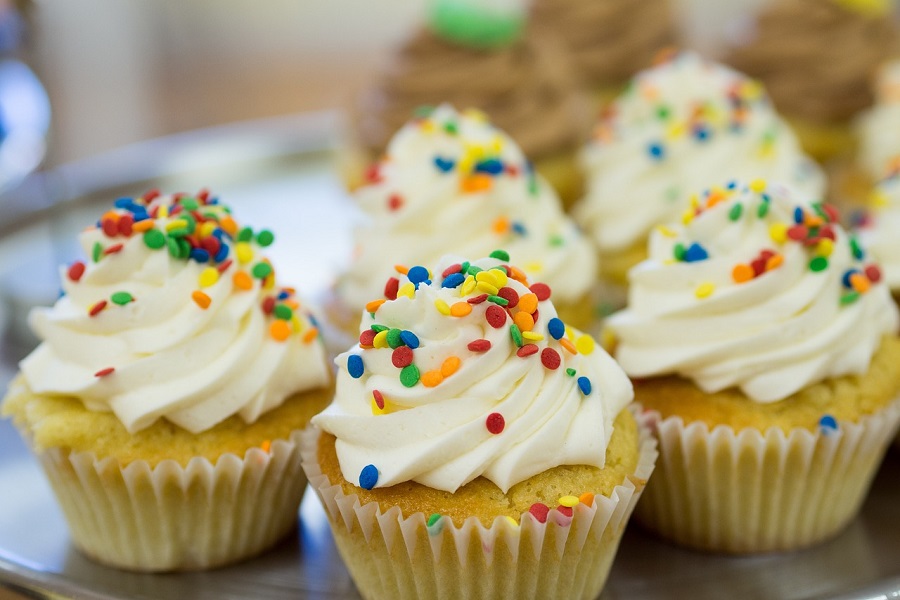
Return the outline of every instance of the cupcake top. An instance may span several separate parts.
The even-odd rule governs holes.
[[[588,336],[566,326],[556,315],[549,285],[529,282],[523,270],[509,264],[505,251],[495,251],[487,258],[472,262],[445,256],[432,272],[422,266],[403,269],[396,300],[374,301],[363,315],[358,346],[338,356],[337,392],[333,403],[312,422],[337,437],[336,450],[344,478],[368,490],[411,480],[448,493],[481,475],[506,492],[512,485],[555,466],[580,464],[603,467],[614,418],[633,399],[631,384],[617,364]]]
[[[711,181],[723,185],[732,178],[770,178],[788,181],[806,196],[817,197],[823,190],[825,180],[817,166],[799,150],[797,139],[773,109],[762,87],[756,82],[724,66],[703,59],[695,53],[683,52],[662,64],[638,74],[626,92],[618,98],[596,128],[593,140],[585,148],[581,160],[589,178],[587,195],[575,206],[575,215],[605,252],[621,251],[642,243],[654,225],[675,219],[687,207],[691,195],[700,193]]]
[[[623,83],[638,71],[648,65],[659,50],[675,42],[674,22],[668,0],[535,0],[532,11],[532,26],[538,35],[550,34],[557,35],[567,48],[579,76],[586,82],[593,85],[614,85]]]
[[[838,224],[835,210],[826,204],[800,202],[787,187],[756,180],[747,185],[735,184],[711,190],[685,214],[683,225],[661,226],[650,235],[649,259],[631,270],[628,308],[610,318],[608,327],[618,341],[616,356],[629,376],[642,377],[676,374],[691,379],[708,394],[736,386],[755,402],[776,402],[815,382],[844,375],[865,373],[883,335],[896,332],[899,317],[877,266],[868,259],[858,243]]]
[[[873,257],[882,267],[885,282],[894,293],[900,292],[900,224],[900,171],[895,169],[878,184],[872,196],[870,212],[865,217],[859,228],[860,241]]]
[[[780,0],[767,3],[758,18],[744,45],[735,48],[726,61],[738,69],[762,80],[779,109],[787,114],[819,122],[832,122],[847,119],[871,104],[873,99],[869,81],[877,67],[897,49],[897,28],[892,16],[893,0]]]
[[[518,259],[529,277],[542,279],[555,288],[561,300],[578,300],[590,287],[597,271],[594,251],[563,211],[555,192],[537,174],[518,146],[477,111],[459,113],[447,104],[407,123],[390,142],[387,158],[369,173],[369,184],[357,191],[357,201],[371,219],[356,231],[357,256],[347,272],[337,281],[337,293],[356,310],[383,291],[390,300],[394,298],[383,285],[392,272],[392,264],[433,264],[448,251],[469,256],[484,256],[499,245],[508,248]]]
[[[890,162],[900,154],[900,140],[896,133],[900,128],[900,60],[894,60],[882,66],[878,72],[875,91],[875,105],[861,116],[857,122],[860,144],[857,161],[873,180],[878,180],[884,177],[890,167]]]
[[[261,251],[274,240],[272,232],[239,225],[227,207],[204,191],[196,195],[161,195],[154,190],[139,198],[122,198],[79,238],[88,258],[61,268],[63,294],[52,308],[34,308],[28,320],[42,342],[21,364],[21,373],[34,393],[77,397],[91,411],[112,411],[132,434],[162,417],[191,432],[205,431],[235,413],[251,423],[261,414],[280,405],[292,393],[327,385],[330,375],[315,325],[291,288],[278,286],[273,268]]]

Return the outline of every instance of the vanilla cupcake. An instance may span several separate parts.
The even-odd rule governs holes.
[[[52,308],[34,308],[29,322],[43,342],[20,364],[20,372],[11,385],[2,407],[37,454],[63,509],[74,544],[87,555],[107,565],[139,571],[162,571],[210,568],[259,554],[293,528],[306,480],[300,465],[298,439],[310,418],[327,404],[333,388],[324,350],[310,316],[291,289],[277,284],[273,268],[261,251],[275,239],[270,231],[240,227],[228,208],[207,194],[163,196],[154,191],[138,198],[122,198],[79,238],[87,257],[61,269],[63,295]]]
[[[836,535],[856,514],[900,418],[897,394],[900,389],[898,315],[878,267],[867,260],[858,243],[846,234],[830,206],[799,201],[788,188],[759,180],[707,194],[680,225],[661,227],[650,236],[650,259],[630,271],[629,308],[609,318],[608,327],[616,342],[615,356],[635,382],[636,401],[646,409],[660,439],[660,465],[638,513],[642,522],[666,538],[699,549],[739,553],[790,550],[814,544]]]
[[[530,279],[543,281],[557,291],[554,302],[567,321],[584,328],[593,318],[596,257],[591,245],[562,211],[556,193],[533,168],[517,144],[476,110],[460,113],[448,105],[443,105],[427,115],[409,122],[392,138],[387,157],[371,175],[370,183],[356,192],[356,200],[369,219],[355,231],[356,252],[352,262],[334,286],[337,301],[328,303],[329,317],[355,336],[360,311],[375,297],[395,299],[399,274],[394,265],[434,264],[446,251],[471,256],[484,256],[500,246],[509,249]]]
[[[761,86],[744,75],[685,51],[667,62],[637,74],[627,92],[618,98],[598,125],[592,141],[585,147],[581,160],[588,177],[588,192],[572,211],[578,223],[593,237],[599,249],[603,277],[625,286],[627,270],[646,256],[646,239],[655,225],[677,219],[689,205],[691,197],[710,185],[720,185],[737,178],[775,178],[793,183],[803,195],[815,200],[823,192],[824,178],[816,165],[801,152],[795,137],[773,109]]]
[[[363,314],[358,345],[337,357],[337,391],[333,403],[312,421],[323,433],[305,438],[304,464],[312,486],[322,499],[337,545],[360,592],[368,598],[474,597],[493,598],[593,598],[602,588],[628,517],[653,466],[655,451],[648,432],[626,407],[632,398],[631,384],[618,366],[590,337],[567,326],[557,317],[547,285],[530,283],[501,250],[476,262],[445,257],[432,271],[417,265],[402,276],[397,300],[382,301]]]

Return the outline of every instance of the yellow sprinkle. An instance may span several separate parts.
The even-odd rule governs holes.
[[[433,302],[436,308],[442,315],[448,316],[451,314],[450,307],[443,299],[438,298]]]
[[[700,207],[700,205],[699,198],[697,194],[692,194],[689,199],[690,203],[690,208],[692,209],[696,209]]]
[[[580,502],[579,498],[573,495],[567,495],[559,498],[558,503],[559,505],[567,507],[572,507],[576,506]]]
[[[249,274],[244,271],[238,271],[234,273],[232,278],[234,286],[239,289],[244,290],[250,290],[253,286],[253,281]]]
[[[478,272],[475,276],[476,282],[483,283],[481,282],[487,283],[493,286],[498,286],[498,280],[496,275],[496,271],[488,270]]]
[[[200,274],[198,280],[201,288],[209,287],[215,284],[219,278],[219,273],[217,269],[212,267],[206,267]]]
[[[494,285],[499,288],[506,286],[508,282],[508,277],[504,269],[499,268],[493,268],[488,270],[494,274],[495,280]]]
[[[402,297],[413,298],[415,293],[415,287],[413,283],[407,282],[398,288],[397,297]]]
[[[699,285],[695,290],[695,296],[698,298],[706,298],[710,296],[714,291],[715,287],[712,283],[707,282]]]
[[[677,122],[669,126],[667,130],[666,135],[668,139],[673,140],[678,138],[684,135],[686,131],[686,125],[682,122]]]
[[[293,333],[300,333],[303,329],[303,323],[295,313],[290,320],[291,325]]]
[[[192,294],[192,298],[195,303],[202,309],[207,309],[211,303],[211,299],[208,295],[201,291],[195,290]]]
[[[388,413],[388,404],[386,400],[384,402],[384,408],[379,408],[373,396],[371,400],[371,410],[373,415],[383,415]]]
[[[468,275],[464,282],[460,287],[460,296],[466,296],[473,292],[477,284],[473,276]]]
[[[874,190],[870,195],[869,202],[872,207],[877,208],[882,208],[887,206],[889,202],[887,195],[881,190]]]
[[[188,225],[187,221],[183,219],[174,219],[166,224],[165,227],[166,231],[170,231],[174,229],[187,227]]]
[[[476,289],[484,293],[491,295],[497,295],[499,288],[491,284],[486,281],[480,281],[475,285]]]
[[[383,330],[375,335],[373,339],[373,348],[385,348],[389,346],[387,339],[388,330]]]
[[[777,222],[770,225],[769,230],[769,234],[771,239],[775,242],[779,244],[783,244],[787,239],[787,226],[783,223]]]
[[[509,524],[511,526],[517,528],[519,527],[519,523],[509,516],[504,516],[503,518],[505,522]]]
[[[530,341],[541,341],[545,338],[543,335],[533,331],[523,331],[521,333],[523,338]]]
[[[169,215],[169,209],[168,205],[160,205],[157,215],[157,218],[167,218]]]
[[[274,286],[275,280],[274,276],[271,274],[263,280],[262,290],[271,290]]]
[[[248,242],[238,242],[235,246],[235,250],[236,256],[241,264],[247,264],[253,260],[254,254],[252,249]]]
[[[464,301],[460,301],[462,302],[457,302],[452,305],[449,310],[450,314],[455,317],[462,317],[466,316],[472,312],[472,305]],[[440,307],[437,309],[441,310]]]
[[[202,239],[210,236],[216,228],[216,223],[213,221],[206,221],[200,225],[198,232],[199,237]]]
[[[694,210],[689,209],[682,212],[682,223],[686,225],[692,221],[694,217]]]
[[[524,268],[528,271],[536,273],[539,273],[543,271],[544,267],[543,263],[539,261],[532,261],[524,264]]]
[[[831,255],[833,251],[834,245],[833,241],[828,238],[822,238],[818,243],[816,247],[816,252],[821,256],[827,257]]]
[[[270,326],[270,336],[277,341],[283,341],[287,340],[290,334],[290,326],[286,321],[280,320],[274,320]]]
[[[767,185],[766,181],[762,179],[756,179],[751,181],[749,185],[749,189],[754,192],[759,193],[763,192],[766,189]]]
[[[662,235],[672,238],[676,237],[677,234],[671,229],[664,225],[657,225],[657,231]]]
[[[577,338],[575,342],[576,347],[579,353],[586,355],[590,354],[594,351],[595,347],[595,341],[590,335],[584,334]]]
[[[424,119],[419,123],[420,128],[423,133],[433,133],[435,130],[435,126],[433,121],[429,119]]]
[[[574,341],[575,339],[575,331],[571,326],[567,325],[565,327],[566,337],[570,340]]]

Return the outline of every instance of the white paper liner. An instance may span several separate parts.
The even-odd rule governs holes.
[[[361,595],[367,599],[451,599],[468,598],[501,599],[594,598],[599,594],[606,580],[626,524],[654,467],[657,455],[656,443],[642,416],[637,416],[640,433],[640,453],[637,469],[607,497],[598,494],[593,505],[578,504],[570,518],[552,508],[545,523],[541,523],[529,513],[523,513],[518,526],[499,516],[488,529],[475,517],[470,517],[458,528],[445,516],[429,528],[423,512],[404,517],[396,506],[383,513],[376,501],[361,505],[357,494],[345,495],[340,485],[333,485],[322,472],[317,459],[319,430],[309,427],[302,439],[303,464],[311,484],[326,509],[338,549]]]
[[[754,553],[792,550],[816,544],[836,535],[856,516],[900,420],[900,402],[895,401],[878,413],[862,417],[857,423],[840,421],[837,430],[826,432],[796,428],[788,434],[774,427],[763,433],[751,427],[737,431],[721,424],[710,431],[706,423],[696,422],[686,425],[680,417],[662,418],[657,411],[646,411],[650,426],[656,427],[660,458],[653,478],[636,513],[636,519],[644,526],[677,543],[702,550],[735,553]]]
[[[234,454],[224,454],[213,464],[205,458],[193,457],[185,468],[172,460],[164,460],[152,469],[146,461],[133,461],[123,468],[113,458],[97,459],[92,452],[75,453],[53,448],[37,453],[60,503],[76,546],[97,561],[120,568],[139,571],[163,571],[204,569],[219,566],[256,555],[279,540],[294,526],[307,480],[302,468],[300,452],[301,433],[298,429],[286,440],[273,440],[268,453],[259,448],[250,448],[242,459]]]

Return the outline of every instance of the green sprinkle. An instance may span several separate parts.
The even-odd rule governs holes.
[[[464,274],[467,274],[470,267],[471,266],[469,261],[465,261],[461,264],[461,268],[460,272]]]
[[[679,242],[674,245],[673,250],[673,255],[675,259],[679,261],[683,261],[686,250],[685,245]]]
[[[444,125],[445,132],[449,134],[454,135],[458,133],[458,128],[457,124],[453,121],[447,121]]]
[[[159,229],[150,229],[143,234],[143,240],[146,246],[152,249],[160,249],[166,246],[166,236]]]
[[[575,375],[576,374],[576,370],[573,368],[567,368],[566,370],[566,374],[571,377]]]
[[[507,306],[509,301],[502,297],[494,295],[487,295],[487,301],[488,301],[501,306]]]
[[[499,249],[490,253],[490,257],[506,262],[510,260],[508,252]]]
[[[668,120],[671,115],[671,111],[669,107],[665,105],[660,105],[656,110],[657,118],[661,120]]]
[[[288,306],[284,304],[280,304],[275,307],[273,312],[275,317],[278,319],[285,320],[285,321],[290,320],[293,316],[293,310]]]
[[[92,250],[92,258],[94,263],[99,262],[102,255],[103,249],[102,245],[99,241],[94,243]]]
[[[112,294],[111,299],[112,302],[118,305],[123,306],[133,301],[134,301],[134,297],[129,293],[123,291]]]
[[[272,273],[272,269],[271,265],[265,262],[260,262],[253,266],[252,271],[253,276],[259,279],[263,279],[267,277]]]
[[[395,349],[399,347],[404,345],[404,344],[400,336],[401,330],[396,328],[388,329],[386,340],[390,348]]]
[[[245,227],[238,231],[237,237],[237,241],[242,242],[248,242],[252,240],[253,236],[253,229],[249,227]]]
[[[668,188],[665,193],[667,201],[672,202],[679,200],[681,196],[679,188],[674,186]]]
[[[410,388],[414,386],[419,382],[420,376],[419,369],[414,364],[410,364],[402,369],[400,373],[400,381],[405,387]]]
[[[370,329],[378,333],[383,332],[381,331],[389,330],[390,328],[386,326],[377,324],[370,325]]]
[[[737,221],[741,216],[743,211],[743,207],[741,203],[737,203],[729,210],[729,219],[732,221]]]
[[[827,222],[830,222],[830,218],[828,214],[824,210],[821,202],[816,202],[811,205],[815,212],[822,218]]]
[[[274,235],[271,231],[267,230],[261,230],[257,235],[256,240],[258,245],[262,247],[267,247],[271,245],[274,241]]]
[[[185,210],[192,211],[197,210],[200,206],[196,198],[190,197],[184,197],[180,199],[179,203],[183,206]]]
[[[855,237],[850,237],[850,245],[851,251],[855,259],[859,260],[863,260],[865,256],[865,253],[860,245],[858,241]]]
[[[472,275],[474,277],[477,273],[482,271],[483,269],[475,265],[469,265],[466,271],[467,276],[468,275]]]
[[[510,334],[512,339],[518,348],[524,346],[524,340],[521,333],[520,328],[514,324],[510,326]]]
[[[175,258],[179,258],[179,247],[177,239],[172,237],[167,237],[165,241],[170,255]]]
[[[186,230],[188,236],[194,233],[196,229],[196,220],[193,215],[187,214],[183,214],[179,216],[187,223]]]
[[[537,196],[539,192],[539,188],[538,183],[536,178],[532,175],[529,179],[528,184],[528,189],[529,193],[533,196]]]
[[[823,271],[828,268],[828,259],[823,256],[817,256],[810,261],[809,265],[809,269],[814,272],[819,272]]]
[[[768,214],[769,208],[769,202],[763,202],[758,206],[757,213],[758,218],[764,218]]]
[[[429,105],[420,105],[413,109],[412,113],[414,117],[419,118],[425,118],[430,116],[435,110],[433,106]]]
[[[565,244],[565,238],[561,235],[557,234],[550,236],[549,243],[551,247],[559,247]]]
[[[191,247],[189,242],[183,238],[178,238],[176,241],[178,248],[178,258],[187,259],[190,255]]]
[[[180,238],[190,234],[189,228],[186,226],[184,227],[179,227],[173,228],[167,231],[169,238]]]
[[[857,301],[860,296],[859,292],[851,291],[841,296],[840,301],[840,305],[845,306],[851,304]]]
[[[441,519],[441,515],[438,513],[433,513],[428,517],[427,524],[428,527],[432,527],[437,521]]]

